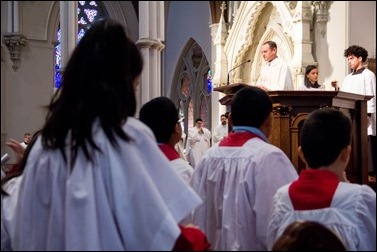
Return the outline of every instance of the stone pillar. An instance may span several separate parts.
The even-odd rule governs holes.
[[[7,32],[3,36],[2,40],[9,52],[12,63],[13,61],[12,67],[14,71],[17,71],[20,63],[21,57],[21,51],[22,47],[26,45],[27,43],[26,37],[20,33],[19,20],[19,1],[7,1],[8,8],[7,15],[8,13],[7,24]]]
[[[139,87],[136,93],[138,102],[138,111],[143,104],[155,97],[161,96],[161,56],[161,52],[165,47],[163,43],[165,36],[164,26],[165,28],[164,1],[139,1],[139,39],[136,43],[139,47],[143,56],[144,64],[143,72],[142,73]]]
[[[60,1],[60,18],[61,40],[61,66],[60,71],[63,71],[69,59],[72,52],[77,44],[77,39],[78,27],[77,22],[78,18],[77,11],[78,5],[77,1]]]
[[[302,82],[304,77],[305,67],[310,64],[318,65],[313,58],[312,51],[312,44],[310,36],[310,27],[312,16],[309,1],[298,1],[295,10],[293,17],[293,25],[292,29],[294,36],[294,54],[292,62],[292,68],[294,72],[293,76],[297,76],[296,81],[293,83],[296,90],[297,86]]]

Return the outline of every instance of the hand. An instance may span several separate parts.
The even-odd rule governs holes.
[[[336,92],[337,91],[339,90],[338,81],[334,80],[335,81],[331,81],[331,86],[335,88]]]
[[[18,141],[13,139],[9,139],[5,144],[11,148],[14,152],[17,158],[18,163],[20,163],[24,155],[25,149]]]

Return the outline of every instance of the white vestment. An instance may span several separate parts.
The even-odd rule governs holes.
[[[306,84],[302,83],[298,86],[297,90],[308,91],[325,91],[325,89],[324,85],[321,86],[317,88],[312,87],[308,87],[304,85]]]
[[[80,149],[73,168],[66,164],[59,150],[45,150],[42,146],[40,137],[32,148],[20,184],[17,204],[13,208],[14,214],[7,225],[14,227],[9,234],[11,249],[16,250],[154,250],[171,250],[180,234],[178,223],[202,202],[196,193],[182,180],[158,147],[152,131],[144,124],[135,118],[128,118],[123,128],[132,139],[129,143],[118,138],[119,149],[113,148],[97,122],[93,128],[94,140],[103,153],[91,151],[94,163],[88,162]],[[71,154],[67,152],[68,160]]]
[[[264,86],[270,90],[294,90],[293,85],[292,76],[290,68],[287,63],[280,59],[281,58],[276,57],[275,59],[265,64],[262,69],[256,85],[260,85]]]
[[[188,130],[187,146],[188,150],[189,151],[186,151],[189,163],[194,169],[196,165],[200,160],[205,153],[210,147],[211,136],[211,132],[206,128],[202,127],[203,133],[199,133],[199,129],[197,127],[193,127]]]
[[[295,210],[292,203],[290,196],[292,192],[289,190],[290,184],[279,189],[274,197],[271,219],[268,228],[268,248],[271,249],[274,243],[280,236],[287,226],[293,222],[299,220],[306,220],[319,222],[335,232],[343,242],[348,251],[376,251],[376,193],[367,185],[362,185],[343,182],[339,182],[330,202],[330,206],[322,208],[303,210]],[[311,200],[311,197],[318,198],[324,197],[309,187],[313,186],[323,187],[321,181],[312,180],[307,190],[302,190],[305,198]],[[329,179],[328,175],[323,179]]]
[[[376,78],[373,72],[366,68],[362,71],[358,71],[354,73],[351,73],[345,77],[345,78],[340,89],[341,91],[358,94],[363,95],[370,95],[374,97],[367,101],[367,113],[371,113],[371,117],[368,117],[368,130],[367,128],[368,135],[376,136]]]
[[[228,125],[229,124],[222,125],[224,124],[220,124],[215,128],[212,139],[213,144],[217,144],[219,142],[225,137],[228,135],[228,130],[229,132]]]
[[[231,133],[226,139],[209,149],[195,169],[191,182],[192,187],[205,202],[193,212],[193,223],[199,226],[206,234],[214,251],[234,251],[243,250],[250,251],[255,250],[259,251],[267,249],[266,240],[268,217],[272,204],[272,198],[278,188],[298,178],[297,172],[288,158],[280,149],[256,137],[249,140],[241,146],[220,146],[224,141],[231,138]]]

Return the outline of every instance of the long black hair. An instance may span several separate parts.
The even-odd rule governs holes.
[[[136,45],[128,38],[122,25],[112,20],[106,19],[95,22],[85,34],[73,52],[62,76],[62,86],[54,95],[49,106],[46,121],[41,133],[43,147],[49,149],[60,149],[66,162],[65,148],[67,144],[72,150],[71,163],[74,163],[80,147],[88,160],[92,161],[88,146],[96,150],[101,151],[94,141],[92,134],[92,124],[98,120],[107,137],[113,145],[117,147],[115,135],[126,141],[131,139],[123,130],[122,126],[129,116],[134,116],[136,109],[136,100],[134,86],[135,81],[141,73],[143,65],[141,54]]]
[[[316,80],[316,82],[312,84],[310,81],[307,76],[313,69],[317,69],[317,66],[313,65],[308,65],[306,68],[305,72],[304,81],[304,85],[308,88],[319,88],[320,86]]]

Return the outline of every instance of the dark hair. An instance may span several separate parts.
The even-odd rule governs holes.
[[[300,132],[300,142],[303,154],[310,168],[316,169],[322,166],[326,166],[331,164],[335,161],[339,154],[345,147],[351,143],[351,120],[342,112],[334,108],[321,108],[323,109],[318,109],[309,114],[308,118],[305,120]]]
[[[360,46],[354,45],[349,47],[344,51],[344,57],[347,57],[352,55],[358,57],[362,57],[362,62],[366,62],[368,55],[368,54],[367,50]]]
[[[287,227],[279,238],[277,239],[272,248],[272,251],[347,251],[343,243],[339,237],[329,229],[325,226],[317,222],[311,221],[296,221],[287,226]]]
[[[200,121],[204,121],[200,118],[198,118],[195,120],[195,124],[196,123]]]
[[[178,110],[173,102],[169,98],[165,97],[157,97],[144,104],[141,108],[139,114],[139,119],[143,122],[150,127],[154,134],[158,143],[166,143],[171,137],[175,130],[175,128],[179,118],[178,115]]]
[[[317,66],[313,65],[308,65],[306,68],[305,72],[304,81],[304,85],[308,88],[319,88],[320,86],[317,81],[316,81],[313,85],[310,81],[307,76],[313,69],[318,69]]]
[[[231,117],[233,122],[233,126],[250,126],[259,128],[272,111],[272,102],[269,96],[266,92],[261,89],[257,87],[249,86],[250,87],[245,87],[236,92],[231,104]]]
[[[263,45],[268,44],[270,49],[272,49],[276,48],[277,50],[277,46],[276,42],[272,41],[267,41],[263,43]]]
[[[116,142],[115,135],[126,141],[130,140],[129,136],[123,131],[122,126],[129,116],[133,116],[136,111],[136,100],[134,86],[134,81],[141,73],[143,65],[140,52],[134,43],[128,38],[122,25],[113,20],[106,19],[95,22],[85,34],[73,52],[62,76],[62,87],[56,92],[51,101],[45,124],[42,130],[42,140],[44,148],[60,149],[66,162],[65,147],[68,134],[70,134],[69,142],[72,153],[71,163],[75,161],[79,149],[81,148],[87,159],[92,162],[88,147],[90,146],[95,150],[101,151],[93,139],[92,125],[97,119],[102,127],[107,137],[114,146],[118,147]]]

